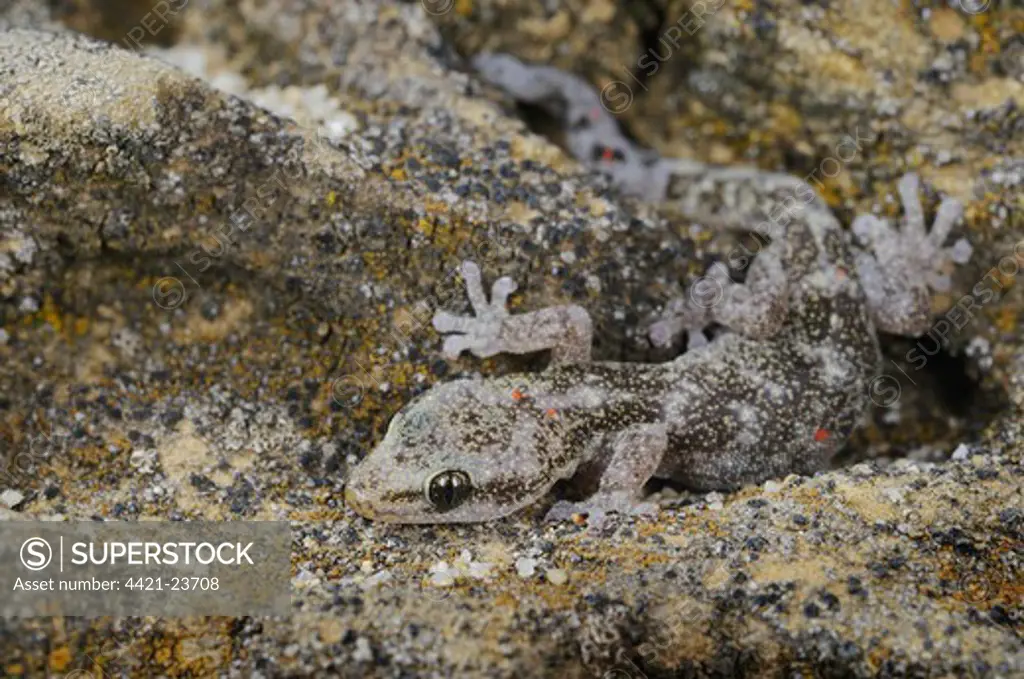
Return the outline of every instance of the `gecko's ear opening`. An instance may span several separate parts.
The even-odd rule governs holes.
[[[431,476],[425,485],[425,494],[428,501],[438,512],[446,512],[460,505],[471,495],[473,488],[470,477],[466,472],[459,470],[444,470]]]

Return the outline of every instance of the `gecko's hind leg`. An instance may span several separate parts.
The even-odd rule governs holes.
[[[931,291],[948,291],[950,282],[945,270],[953,263],[966,263],[971,255],[971,246],[963,238],[951,247],[944,247],[944,243],[963,212],[962,203],[950,197],[942,198],[930,231],[927,228],[923,209],[919,197],[920,181],[916,174],[907,174],[899,180],[898,188],[905,215],[901,228],[896,228],[888,221],[873,215],[859,215],[850,227],[854,234],[867,249],[857,253],[855,264],[874,323],[882,331],[908,336],[918,335],[927,331],[931,322]]]
[[[590,360],[592,337],[592,322],[587,310],[575,305],[552,306],[530,313],[510,315],[506,308],[507,297],[518,288],[512,278],[500,277],[492,286],[490,303],[484,293],[479,267],[470,260],[461,265],[461,271],[475,316],[456,316],[444,311],[438,311],[433,318],[433,326],[440,333],[447,335],[443,347],[444,354],[453,359],[467,349],[481,359],[501,353],[525,354],[550,349],[554,362],[585,362]]]
[[[784,322],[788,308],[789,277],[784,266],[786,240],[772,241],[752,262],[745,282],[741,284],[732,280],[727,267],[722,262],[712,265],[706,275],[694,282],[684,299],[670,302],[662,318],[651,326],[650,337],[655,346],[668,346],[684,330],[689,336],[689,347],[693,348],[706,342],[702,330],[713,321],[748,337],[755,338],[767,338],[776,333]]]

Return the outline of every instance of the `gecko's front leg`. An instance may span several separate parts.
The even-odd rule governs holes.
[[[641,501],[643,486],[655,473],[668,447],[667,425],[659,423],[633,425],[613,435],[610,442],[611,454],[607,465],[601,474],[597,491],[582,502],[559,501],[552,506],[545,518],[550,521],[564,520],[578,513],[587,513],[590,528],[598,529],[602,526],[606,515],[611,512],[639,515],[657,515],[657,504]]]
[[[437,312],[433,319],[433,327],[446,336],[443,347],[445,355],[454,358],[466,350],[481,358],[507,353],[524,354],[551,349],[553,362],[586,362],[590,360],[593,329],[590,317],[586,310],[576,305],[559,305],[524,314],[510,315],[506,307],[508,296],[518,288],[510,277],[499,278],[492,286],[490,303],[484,293],[479,266],[470,261],[464,261],[460,269],[475,316],[457,316],[444,311]]]

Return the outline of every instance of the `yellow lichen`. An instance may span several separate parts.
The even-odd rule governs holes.
[[[51,651],[48,660],[48,666],[53,671],[60,672],[64,671],[72,660],[72,655],[70,649],[64,645]]]

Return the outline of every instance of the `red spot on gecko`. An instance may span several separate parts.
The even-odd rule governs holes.
[[[546,413],[548,417],[553,419],[557,419],[558,415],[558,414],[557,410],[553,408],[549,408],[546,412]]]
[[[526,396],[516,387],[511,393],[512,399],[516,401],[522,400]]]
[[[598,107],[593,107],[589,113],[589,117],[594,121],[598,120],[601,114],[601,109]]]
[[[604,148],[601,155],[602,160],[610,162],[610,161],[614,160],[615,156],[614,151],[610,148]]]
[[[817,442],[822,442],[828,439],[830,435],[830,431],[820,428],[815,431],[814,436],[814,440]]]
[[[848,274],[847,270],[841,267],[837,267],[837,274],[840,279],[845,279],[848,275]]]

